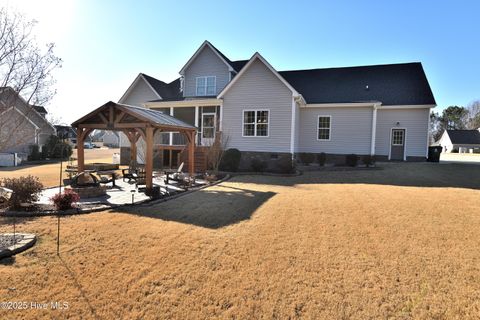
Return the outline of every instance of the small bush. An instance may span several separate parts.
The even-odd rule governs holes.
[[[232,148],[226,150],[222,158],[219,168],[220,170],[225,171],[235,172],[238,170],[240,162],[241,156],[241,152],[237,149]]]
[[[251,165],[250,163],[251,169],[255,172],[264,172],[267,168],[268,164],[266,162],[256,158],[255,158],[251,160]]]
[[[25,176],[17,178],[4,178],[2,181],[2,185],[7,188],[12,190],[13,192],[9,201],[9,206],[15,209],[20,209],[20,203],[31,203],[38,200],[38,195],[44,187],[37,177],[29,175],[25,177]]]
[[[357,166],[358,160],[359,157],[355,154],[348,154],[350,155],[346,155],[345,160],[345,164],[348,166],[353,167]]]
[[[36,161],[41,160],[42,156],[42,155],[39,150],[39,146],[37,145],[31,145],[30,148],[30,153],[28,156],[28,161]]]
[[[373,166],[375,164],[375,160],[376,160],[374,155],[364,155],[362,158],[362,160],[363,164],[367,167]]]
[[[286,156],[279,159],[276,164],[276,171],[280,173],[292,173],[295,171],[295,167],[294,163],[290,157]]]
[[[315,157],[313,153],[301,153],[299,154],[300,160],[303,164],[308,165],[313,162],[314,162]]]
[[[324,166],[326,161],[326,154],[323,152],[319,154],[318,157],[318,161],[320,165],[320,166]]]
[[[459,153],[459,149],[457,148],[453,148],[451,151],[451,153]]]
[[[79,195],[75,192],[69,189],[65,189],[64,193],[59,193],[50,198],[54,205],[57,210],[67,210],[72,208],[72,204],[79,201],[80,199]]]

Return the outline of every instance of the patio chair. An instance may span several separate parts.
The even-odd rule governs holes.
[[[184,180],[185,176],[183,172],[182,171],[184,166],[184,162],[182,162],[178,168],[179,169],[169,170],[165,170],[164,172],[166,177],[165,181],[164,181],[166,185],[168,185],[170,180],[172,180],[178,182],[182,180]]]
[[[136,173],[134,178],[131,178],[135,180],[135,184],[137,189],[141,189],[139,187],[139,185],[147,187],[146,186],[146,172],[144,168],[139,168],[141,169],[137,169],[137,173]]]
[[[122,176],[124,183],[126,178],[127,178],[129,183],[132,180],[136,180],[138,176],[138,171],[136,163],[132,161],[130,164],[128,169],[122,169]]]

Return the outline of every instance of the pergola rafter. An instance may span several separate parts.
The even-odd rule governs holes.
[[[185,135],[188,142],[188,148],[189,172],[192,177],[194,173],[194,156],[196,128],[184,122],[162,112],[138,107],[115,103],[110,101],[76,121],[72,123],[72,127],[77,128],[77,142],[78,172],[84,171],[84,142],[86,137],[95,129],[119,131],[124,132],[130,143],[131,147],[130,151],[131,161],[136,161],[137,151],[136,144],[141,136],[146,141],[145,159],[146,184],[147,189],[151,189],[153,185],[153,157],[154,137],[155,133],[160,131],[169,132],[179,132]]]

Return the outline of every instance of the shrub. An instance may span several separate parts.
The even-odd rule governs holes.
[[[46,149],[45,153],[48,157],[53,158],[59,159],[60,158],[67,158],[71,156],[73,152],[72,147],[67,143],[60,140],[57,136],[53,135],[51,135],[48,139],[46,143],[43,148]]]
[[[42,155],[39,150],[39,146],[37,145],[31,145],[30,148],[30,153],[28,156],[28,160],[31,161],[36,161],[41,160],[42,156]]]
[[[300,160],[303,164],[308,165],[313,162],[315,157],[313,153],[301,153],[299,154]]]
[[[294,163],[290,157],[286,156],[281,158],[277,161],[276,171],[280,173],[292,173],[295,171],[295,167]]]
[[[320,165],[320,166],[324,166],[326,161],[326,154],[323,152],[319,154],[318,157],[318,161]]]
[[[459,149],[457,148],[453,148],[451,151],[451,153],[459,153]]]
[[[251,164],[250,165],[253,171],[256,172],[264,172],[267,168],[268,164],[266,162],[256,158],[255,158],[251,160]]]
[[[65,189],[64,193],[59,193],[50,198],[54,205],[57,210],[64,210],[71,209],[74,202],[78,202],[80,199],[79,195],[77,193],[70,189]]]
[[[362,162],[367,166],[365,167],[369,167],[375,164],[375,160],[376,160],[374,155],[364,155],[362,158]]]
[[[358,159],[359,157],[355,154],[348,154],[350,155],[346,155],[345,160],[345,164],[348,166],[354,167],[357,166]]]
[[[15,209],[19,209],[21,203],[30,203],[38,200],[38,195],[44,187],[37,177],[36,177],[30,175],[17,178],[3,178],[2,185],[7,188],[12,190],[13,192],[9,201],[9,206]]]
[[[237,149],[232,148],[226,150],[221,160],[220,167],[219,165],[220,170],[225,171],[235,172],[238,170],[240,162],[241,154],[241,152]]]

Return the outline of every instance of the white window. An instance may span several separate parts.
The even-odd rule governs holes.
[[[269,133],[269,110],[243,110],[243,136],[248,137],[260,136],[263,137],[268,137]]]
[[[404,130],[393,130],[392,135],[392,145],[397,146],[403,146],[404,144]]]
[[[206,76],[204,77],[197,77],[196,80],[196,95],[199,96],[212,96],[216,94],[216,77],[214,76]]]
[[[318,116],[318,126],[317,139],[320,140],[330,140],[331,134],[331,116]]]

